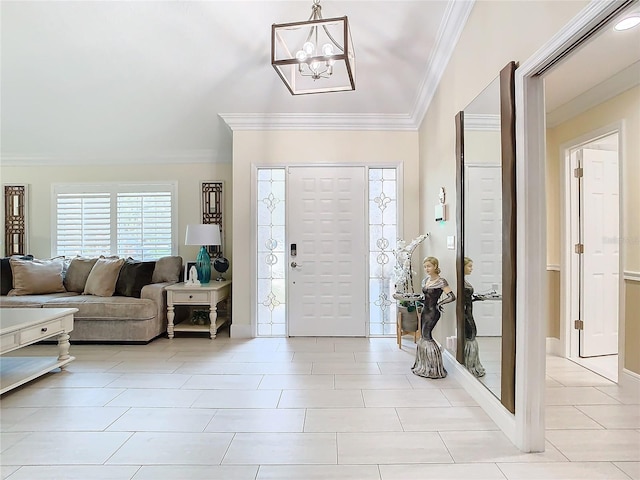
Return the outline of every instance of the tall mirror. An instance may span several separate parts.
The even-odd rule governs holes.
[[[458,210],[457,307],[457,360],[498,398],[509,411],[515,411],[515,245],[515,119],[514,80],[515,62],[510,62],[490,84],[456,117],[458,166],[457,171]]]

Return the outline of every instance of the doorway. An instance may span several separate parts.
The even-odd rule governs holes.
[[[288,336],[367,336],[366,298],[367,271],[366,256],[367,251],[366,234],[367,221],[366,198],[367,184],[365,167],[303,166],[287,168],[287,195],[289,206],[287,215],[288,259],[287,265],[288,311]]]
[[[568,358],[615,382],[618,375],[618,345],[620,290],[619,219],[620,215],[619,132],[594,137],[584,142],[570,147],[564,152],[568,161],[565,187],[569,193],[568,214],[570,229],[570,244],[566,246],[570,260],[569,302],[571,311],[568,321],[573,324],[567,326],[569,330]]]

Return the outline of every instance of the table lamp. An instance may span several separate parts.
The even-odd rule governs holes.
[[[206,246],[217,245],[221,245],[220,227],[216,224],[187,224],[185,245],[200,245],[201,247],[196,260],[196,268],[198,275],[198,279],[202,285],[210,282],[211,274],[211,261]]]

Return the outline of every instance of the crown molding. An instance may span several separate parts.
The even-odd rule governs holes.
[[[204,163],[231,163],[231,157],[223,158],[217,151],[206,149],[200,150],[191,150],[168,152],[151,152],[132,154],[115,153],[111,154],[88,154],[84,155],[75,153],[70,155],[52,154],[1,154],[0,163],[4,166],[22,166],[73,165],[114,165],[137,164],[181,164]]]
[[[251,113],[247,114],[221,113],[219,115],[230,128],[235,131],[240,130],[382,130],[415,131],[417,127],[408,115],[400,114],[319,114],[267,114]]]
[[[482,114],[468,114],[464,113],[464,130],[481,131],[500,131],[501,124],[500,121],[500,115]]]
[[[437,37],[434,50],[430,58],[414,105],[410,114],[268,114],[250,113],[246,114],[220,113],[219,115],[233,131],[242,130],[372,130],[395,131],[417,131],[424,117],[472,9],[475,0],[459,2],[448,2]]]
[[[418,129],[427,111],[459,39],[476,0],[469,1],[453,1],[447,3],[447,9],[440,27],[434,49],[428,63],[426,73],[420,86],[418,95],[412,111],[411,118]]]
[[[640,84],[640,62],[636,62],[599,84],[576,97],[572,100],[562,105],[546,115],[547,122],[547,126],[552,128],[630,89]]]

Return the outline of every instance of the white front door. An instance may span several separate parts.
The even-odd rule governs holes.
[[[584,253],[582,257],[582,269],[581,316],[584,326],[580,333],[580,357],[586,357],[618,353],[619,257],[619,190],[618,155],[616,151],[583,148],[577,155],[582,158],[583,175],[582,179],[580,223]]]
[[[474,287],[475,293],[485,293],[495,290],[502,295],[502,171],[500,165],[468,165],[465,169],[465,185],[466,191],[464,249],[465,255],[473,261],[473,273],[465,279]],[[478,336],[502,336],[502,303],[497,299],[474,303],[473,310]]]
[[[367,329],[366,312],[367,255],[368,251],[366,240],[366,167],[318,167],[287,167],[287,236],[288,336],[366,336]]]

